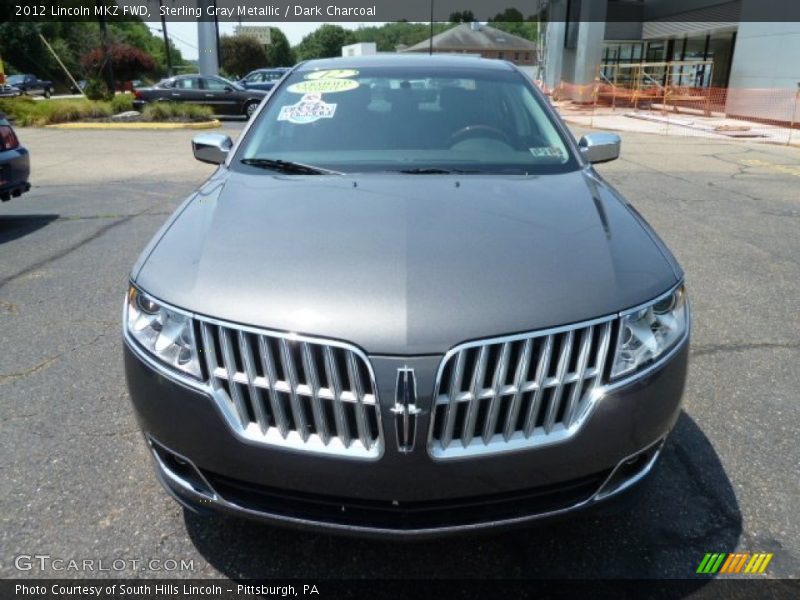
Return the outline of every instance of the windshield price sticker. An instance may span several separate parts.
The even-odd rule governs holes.
[[[292,105],[286,105],[282,107],[277,118],[278,121],[287,121],[294,124],[306,124],[315,122],[320,119],[328,119],[333,118],[336,110],[337,104],[333,104],[324,102],[320,94],[312,93],[304,95],[298,102]]]
[[[352,90],[359,87],[359,83],[355,80],[338,78],[322,78],[320,79],[311,79],[293,84],[287,88],[289,92],[302,94],[317,93],[334,93]]]
[[[333,70],[325,70],[315,71],[305,75],[305,79],[309,79],[309,80],[347,78],[356,76],[359,72],[358,70],[350,69],[337,69]]]

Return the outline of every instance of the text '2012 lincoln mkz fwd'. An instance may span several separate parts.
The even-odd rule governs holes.
[[[401,56],[319,60],[298,65],[274,88],[236,143],[221,135],[199,134],[192,143],[197,159],[220,165],[213,175],[174,212],[134,265],[124,308],[125,366],[131,397],[162,484],[182,504],[195,512],[223,511],[273,522],[367,535],[426,536],[521,523],[605,504],[649,474],[678,415],[687,366],[690,314],[681,267],[637,211],[597,174],[591,165],[618,157],[620,138],[607,132],[587,135],[577,143],[528,77],[508,62],[466,57]]]

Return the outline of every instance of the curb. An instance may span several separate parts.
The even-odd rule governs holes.
[[[109,122],[78,122],[54,124],[45,126],[45,128],[56,129],[78,129],[101,130],[175,130],[182,129],[197,130],[212,129],[217,128],[221,125],[219,120],[214,119],[213,121],[194,123],[169,123],[147,122],[135,122],[131,123],[121,122],[117,123]]]

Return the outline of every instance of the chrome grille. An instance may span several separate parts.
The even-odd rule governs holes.
[[[368,358],[354,347],[339,343],[269,332],[202,320],[200,324],[206,364],[212,389],[229,422],[241,435],[253,441],[306,451],[366,458],[378,458],[382,451],[382,437],[375,379]]]
[[[453,458],[506,451],[548,444],[566,439],[576,431],[595,399],[595,390],[600,386],[610,345],[613,317],[575,326],[467,343],[452,349],[444,358],[437,374],[429,439],[429,452],[436,458]]]

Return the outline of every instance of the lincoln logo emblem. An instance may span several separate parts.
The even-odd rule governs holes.
[[[416,405],[417,394],[414,370],[405,367],[398,369],[394,408],[391,409],[395,416],[395,427],[399,451],[403,453],[409,453],[413,450],[416,433],[416,420],[420,410]]]

